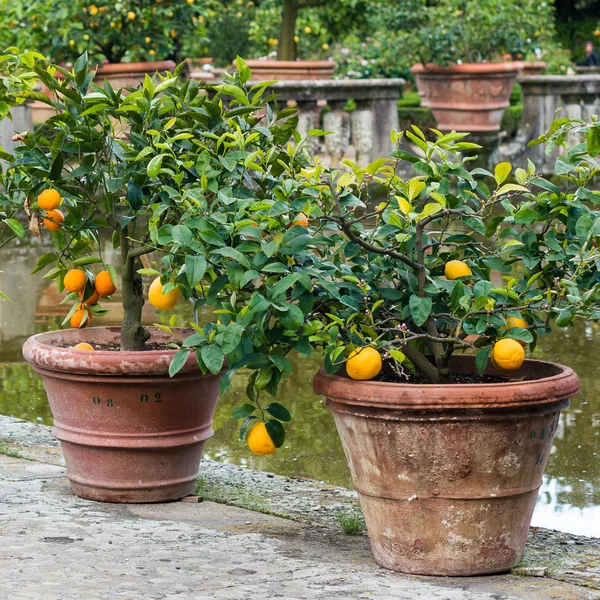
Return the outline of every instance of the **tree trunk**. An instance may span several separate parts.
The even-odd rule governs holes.
[[[124,311],[121,333],[121,351],[138,351],[143,349],[150,336],[149,332],[142,326],[142,310],[144,303],[144,289],[141,275],[137,272],[141,265],[139,258],[133,258],[129,256],[130,245],[127,236],[127,226],[120,229],[122,273],[122,300]]]
[[[294,39],[299,6],[296,0],[284,0],[282,12],[280,29],[279,33],[277,59],[291,61],[296,60],[296,43]]]

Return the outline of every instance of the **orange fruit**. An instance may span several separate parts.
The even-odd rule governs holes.
[[[84,298],[84,294],[85,290],[80,291],[80,298],[83,303],[84,300],[87,305],[93,305],[97,304],[100,299],[100,297],[99,293],[95,290],[94,291],[90,297],[86,299]]]
[[[79,343],[73,347],[74,350],[91,351],[95,351],[95,349],[90,344],[85,342],[80,342],[82,343]]]
[[[45,213],[43,223],[46,228],[51,231],[57,231],[61,229],[65,219],[63,214],[59,209],[55,209]]]
[[[40,193],[37,199],[37,202],[41,210],[50,211],[55,210],[59,206],[61,198],[59,192],[53,189],[46,189]]]
[[[292,225],[297,225],[302,226],[307,228],[309,224],[308,217],[302,212],[300,212],[294,219],[292,223]]]
[[[265,422],[259,422],[253,426],[248,436],[247,442],[250,450],[255,454],[261,456],[272,454],[277,449],[268,433]]]
[[[445,265],[444,274],[448,280],[454,280],[458,278],[472,275],[472,271],[468,265],[462,261],[454,260],[449,262]]]
[[[511,371],[518,370],[523,364],[525,357],[525,352],[522,345],[516,340],[507,338],[498,341],[494,346],[490,357],[493,365],[500,370]]]
[[[87,281],[87,277],[84,271],[80,269],[70,269],[66,274],[64,278],[64,286],[67,291],[72,292],[82,292],[85,288]]]
[[[170,310],[176,305],[180,295],[180,289],[177,287],[165,294],[163,292],[164,287],[160,281],[160,277],[157,277],[152,283],[149,289],[148,296],[149,302],[155,307],[162,310]]]
[[[78,306],[78,308],[72,316],[70,320],[70,325],[74,328],[82,328],[86,327],[89,323],[91,319],[91,313],[88,312],[86,304],[80,303]],[[87,319],[83,323],[84,317],[87,313]]]
[[[355,380],[368,380],[372,379],[378,375],[382,368],[382,361],[381,356],[377,350],[371,347],[357,348],[351,353],[346,363],[346,370],[349,377]]]
[[[115,293],[117,288],[112,279],[108,271],[102,271],[96,275],[94,284],[96,292],[102,297],[109,296]]]

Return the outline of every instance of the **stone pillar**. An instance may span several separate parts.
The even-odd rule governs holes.
[[[356,154],[356,163],[362,167],[366,166],[371,160],[373,149],[373,133],[375,129],[374,118],[371,101],[360,101],[356,102],[356,110],[350,114],[351,130],[351,138]]]
[[[385,97],[381,99],[375,99],[371,101],[371,108],[373,116],[373,121],[371,157],[371,161],[381,157],[388,157],[394,148],[391,143],[390,136],[392,129],[399,130],[399,123],[397,103],[398,97]]]
[[[342,101],[329,101],[328,104],[331,110],[325,113],[323,120],[323,126],[326,131],[333,132],[325,137],[325,144],[328,157],[328,161],[331,166],[337,166],[340,162],[350,144],[350,118],[348,113],[343,110],[347,100]]]
[[[319,111],[316,100],[303,100],[297,102],[298,110],[298,131],[304,138],[311,129],[320,129],[319,116]],[[308,150],[313,156],[319,153],[321,145],[318,137],[311,137],[308,142]]]

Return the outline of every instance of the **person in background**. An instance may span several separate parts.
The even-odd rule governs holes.
[[[586,55],[584,60],[578,64],[581,66],[590,67],[595,66],[599,66],[600,62],[597,55],[594,50],[593,42],[588,41],[585,45],[585,51]]]

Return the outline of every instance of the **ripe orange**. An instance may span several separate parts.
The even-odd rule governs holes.
[[[83,303],[84,300],[87,305],[93,305],[97,304],[100,299],[100,296],[99,294],[95,289],[92,294],[88,299],[84,298],[84,294],[85,290],[80,291],[80,298]]]
[[[70,320],[70,325],[74,328],[82,328],[86,327],[89,323],[91,319],[91,313],[88,312],[86,304],[80,303],[78,306],[78,308],[72,316]],[[83,323],[84,317],[87,313],[87,319]]]
[[[46,189],[40,193],[37,199],[37,202],[40,208],[45,211],[50,211],[55,210],[59,206],[61,198],[59,192],[53,189]]]
[[[498,341],[494,346],[490,357],[492,363],[496,368],[507,371],[514,371],[519,369],[523,364],[525,357],[525,353],[523,347],[517,340],[506,338]]]
[[[346,363],[346,369],[348,376],[355,380],[368,380],[372,379],[378,375],[382,368],[382,360],[378,351],[372,347],[356,348],[350,355]]]
[[[74,350],[91,351],[95,351],[95,349],[90,344],[85,342],[80,342],[82,343],[79,343],[73,347]]]
[[[248,436],[247,442],[250,450],[255,454],[261,456],[272,454],[277,449],[268,433],[265,422],[259,422],[253,426]]]
[[[302,212],[300,212],[294,219],[292,223],[292,225],[297,225],[302,226],[307,228],[309,224],[308,217]]]
[[[85,288],[87,281],[87,277],[84,271],[80,269],[70,269],[66,274],[64,278],[64,286],[67,291],[72,292],[82,292]]]
[[[60,230],[64,222],[65,218],[62,212],[58,209],[54,209],[45,213],[43,222],[45,227],[49,230],[54,232]]]
[[[448,280],[454,280],[460,277],[471,276],[472,272],[470,268],[467,264],[462,261],[454,260],[449,262],[445,265],[444,274]]]
[[[170,310],[176,305],[180,295],[180,289],[177,287],[165,294],[163,292],[164,287],[160,281],[160,277],[157,277],[152,283],[149,289],[148,296],[149,302],[155,307],[162,310]]]
[[[102,271],[96,275],[95,280],[95,289],[101,297],[110,296],[115,293],[117,288],[112,279],[108,271]]]

